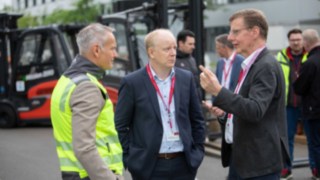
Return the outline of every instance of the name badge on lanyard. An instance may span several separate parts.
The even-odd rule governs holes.
[[[168,116],[168,122],[171,132],[167,137],[167,141],[176,141],[180,140],[179,132],[178,131],[174,131],[172,118],[170,117],[172,116],[171,113],[170,106],[172,102],[174,91],[175,81],[175,77],[174,75],[171,79],[171,84],[169,96],[168,103],[165,102],[161,93],[158,86],[157,85],[151,72],[150,66],[149,64],[146,66],[147,72],[151,81],[153,85],[156,90],[157,94],[159,95],[162,102],[164,106]]]
[[[177,132],[173,133],[169,133],[171,134],[167,136],[167,141],[179,141],[180,139],[179,133]]]

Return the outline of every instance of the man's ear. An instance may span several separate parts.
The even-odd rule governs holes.
[[[99,46],[100,45],[94,44],[96,45],[91,46],[91,52],[92,52],[94,57],[99,57],[99,56],[101,50]]]
[[[153,47],[149,47],[147,50],[148,53],[151,59],[153,59],[154,55],[154,48]]]
[[[177,45],[179,46],[177,47],[181,47],[184,43],[184,42],[180,40],[180,42],[179,40]]]
[[[252,31],[255,37],[256,37],[260,36],[261,32],[260,28],[258,26],[254,26],[251,31]]]

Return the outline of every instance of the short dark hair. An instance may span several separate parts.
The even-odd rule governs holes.
[[[293,34],[302,34],[302,31],[300,29],[296,28],[292,29],[287,33],[287,38],[289,39],[292,33]]]
[[[244,9],[238,11],[230,17],[229,22],[231,22],[237,18],[243,18],[244,22],[247,27],[248,28],[252,28],[255,26],[257,26],[260,30],[260,36],[264,39],[266,40],[267,39],[268,31],[268,24],[265,16],[261,10],[255,9]]]
[[[188,37],[193,37],[194,39],[195,35],[192,31],[188,30],[183,30],[179,32],[177,36],[177,42],[181,41],[184,42],[185,42],[187,37],[190,36]]]
[[[228,34],[220,34],[222,35],[218,35],[215,39],[215,41],[220,43],[225,46],[226,46],[231,49],[232,49],[234,48],[232,43],[228,40]]]

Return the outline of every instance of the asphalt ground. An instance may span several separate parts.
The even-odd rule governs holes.
[[[52,127],[43,127],[23,127],[12,129],[0,129],[0,180],[61,180],[60,176],[58,160],[55,149],[55,145],[52,133]],[[221,166],[219,155],[214,155],[207,153],[198,171],[197,180],[222,180],[226,179],[228,169]],[[304,167],[294,168],[293,172],[294,180],[311,180],[311,173],[308,167],[302,166]],[[307,155],[307,146],[304,144],[296,143],[295,154],[297,158],[305,158]],[[124,175],[126,180],[131,180],[130,174],[126,171]],[[213,144],[219,146],[221,139],[217,139]],[[207,148],[208,153],[213,148]]]

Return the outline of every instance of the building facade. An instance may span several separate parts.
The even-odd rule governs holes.
[[[67,9],[67,10],[75,8],[75,3],[79,2],[77,1],[79,0],[12,0],[12,7],[15,12],[17,12],[34,16],[45,16],[53,12],[54,10]],[[112,0],[92,0],[92,4],[100,5],[102,12],[107,12],[109,11],[108,7],[111,7],[111,4]]]
[[[217,58],[215,51],[214,40],[217,35],[229,32],[229,18],[235,11],[246,8],[254,8],[262,10],[265,14],[269,24],[269,29],[267,43],[267,47],[274,53],[287,46],[288,46],[287,33],[291,28],[299,28],[303,30],[307,28],[315,28],[320,32],[320,0],[303,0],[305,1],[297,0],[214,0],[218,7],[215,11],[206,10],[204,13],[205,18],[204,23],[206,31],[205,39],[210,40],[206,42],[205,41],[207,54],[211,60],[216,60]]]

